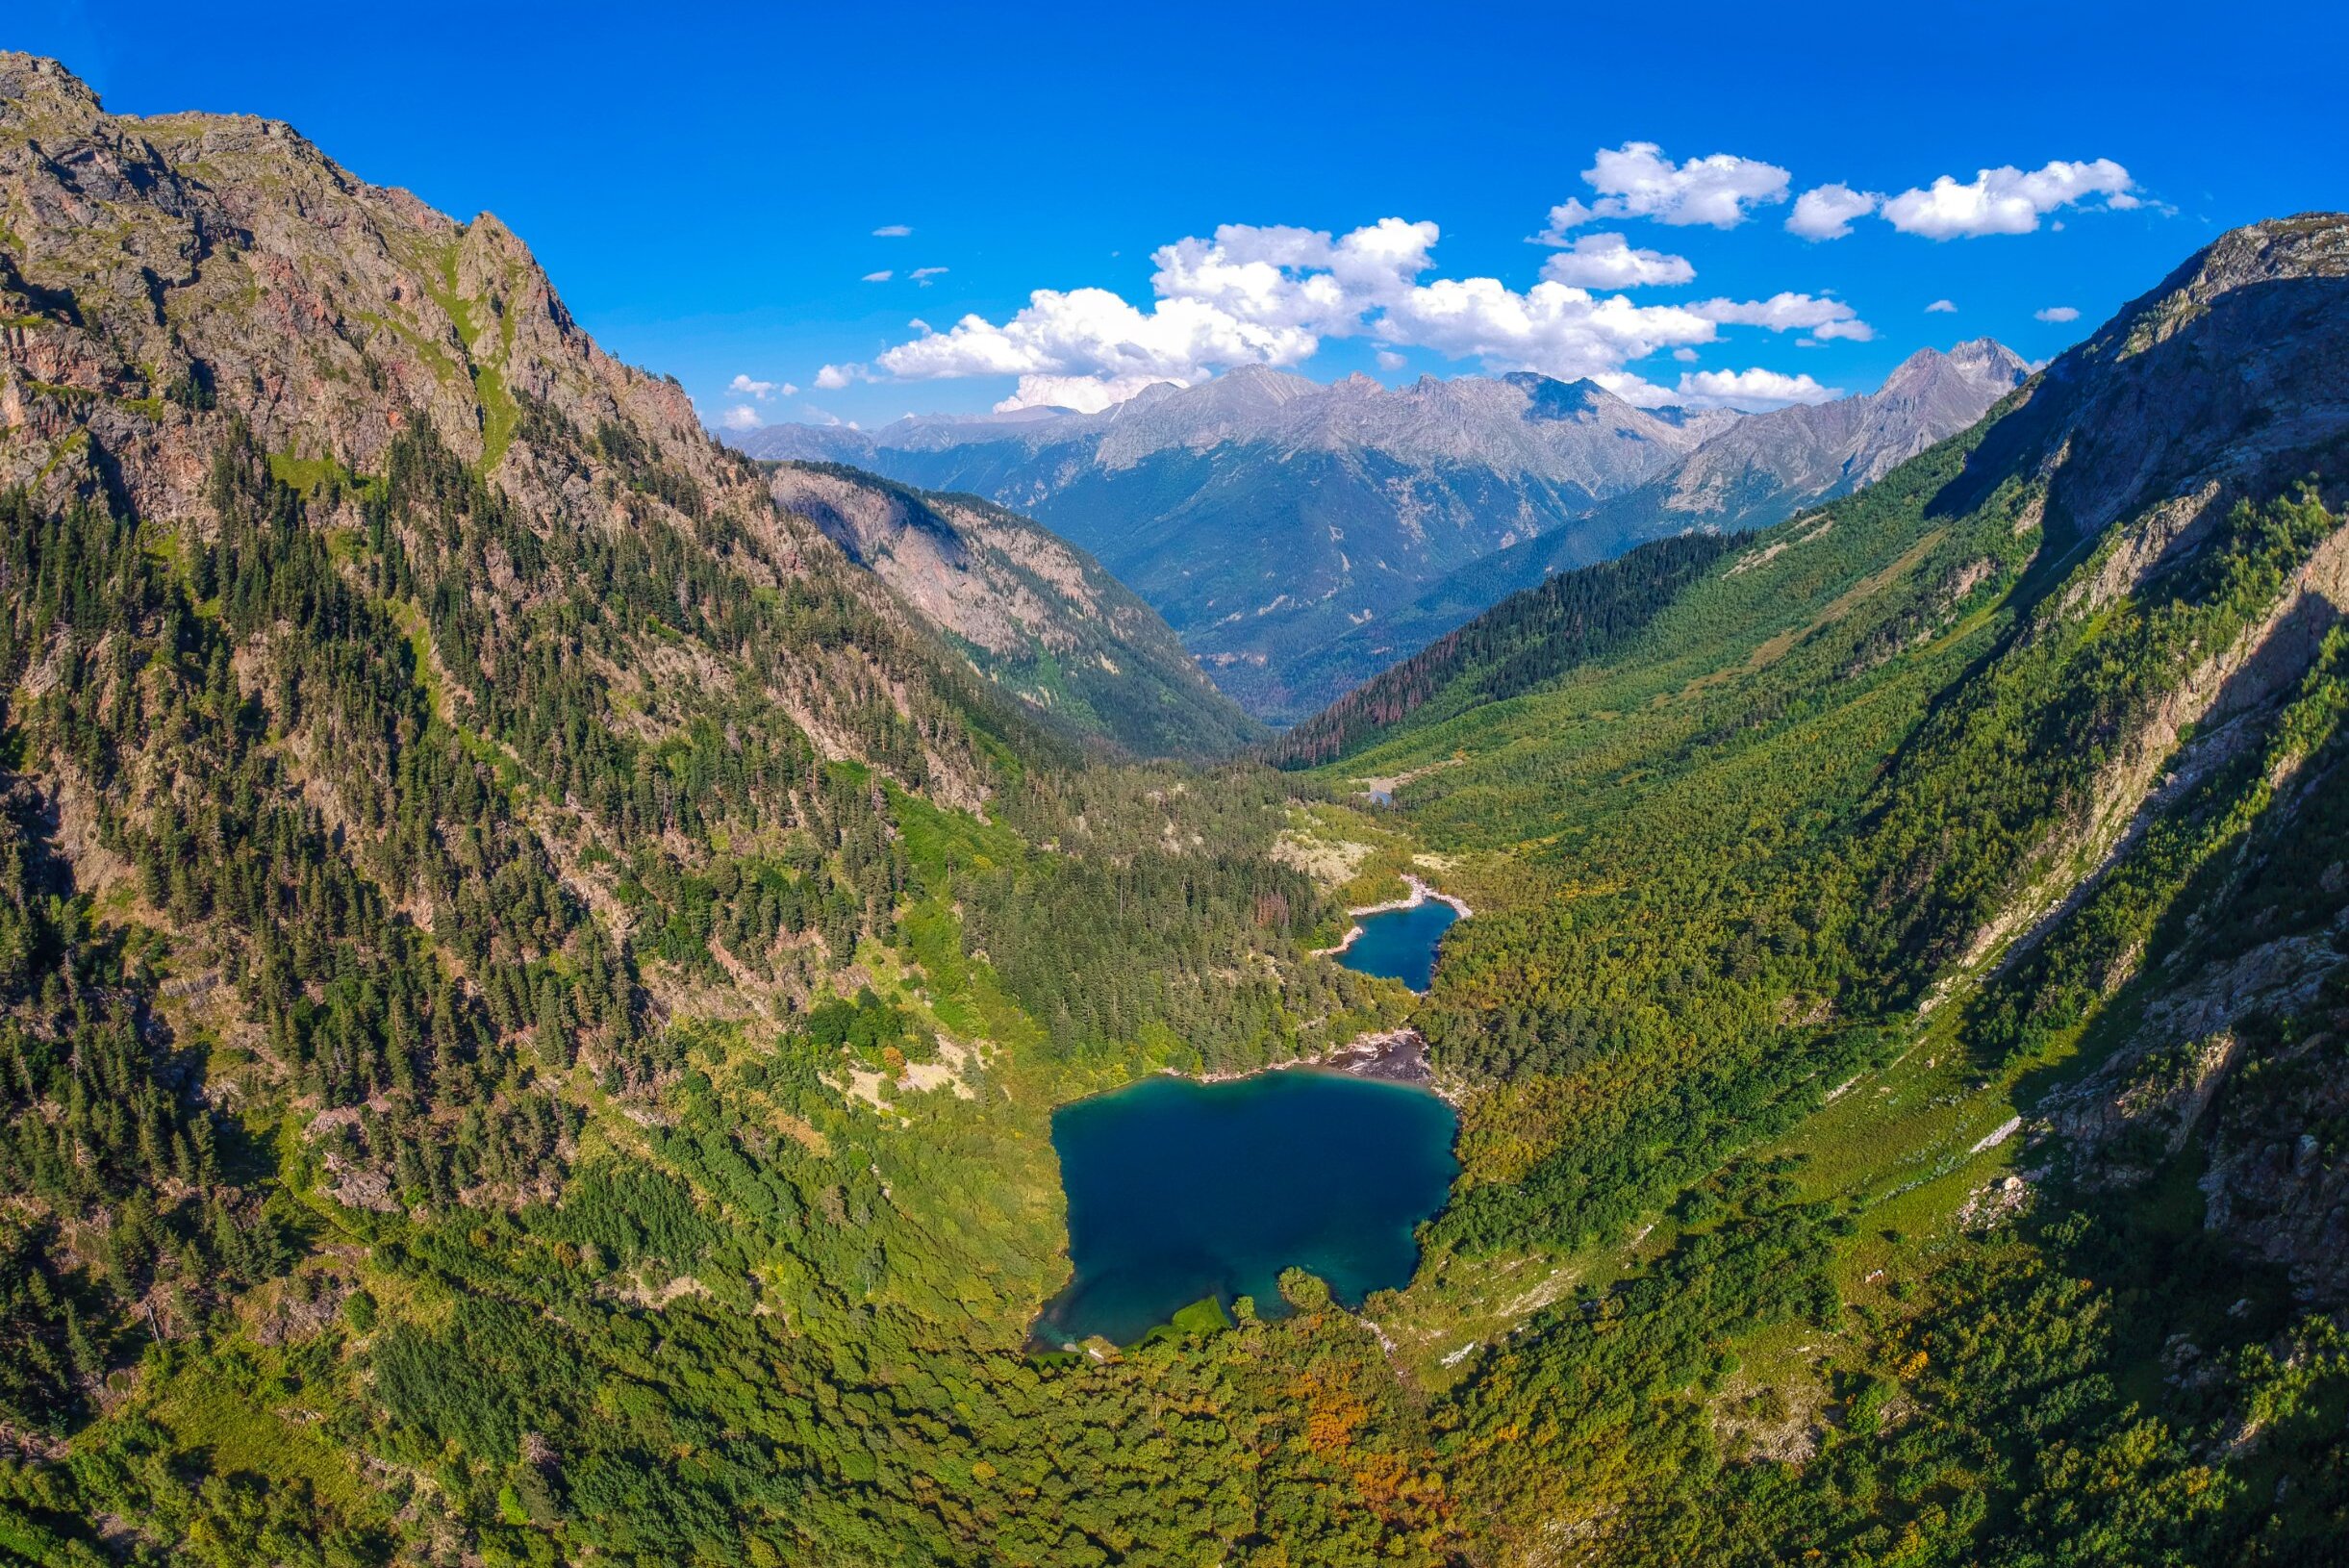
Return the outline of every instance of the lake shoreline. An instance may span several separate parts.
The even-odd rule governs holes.
[[[1253,1069],[1212,1072],[1188,1072],[1170,1066],[1158,1068],[1157,1075],[1177,1077],[1204,1084],[1229,1083],[1294,1069],[1320,1070],[1426,1091],[1457,1109],[1465,1099],[1461,1091],[1436,1083],[1428,1058],[1426,1039],[1415,1026],[1407,1024],[1392,1029],[1361,1033],[1344,1045],[1312,1056],[1301,1056]]]
[[[1311,950],[1311,956],[1337,956],[1349,950],[1366,932],[1360,917],[1415,909],[1430,901],[1446,903],[1454,909],[1460,919],[1472,918],[1474,911],[1463,898],[1437,890],[1411,873],[1406,873],[1402,874],[1409,890],[1407,897],[1369,906],[1351,908],[1345,912],[1354,920],[1347,934],[1334,946]]]

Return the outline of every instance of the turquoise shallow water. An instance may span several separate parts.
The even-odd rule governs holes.
[[[1182,1306],[1205,1297],[1253,1296],[1267,1317],[1281,1311],[1276,1278],[1285,1266],[1301,1266],[1327,1281],[1340,1302],[1353,1306],[1370,1291],[1405,1285],[1417,1264],[1415,1227],[1441,1207],[1457,1167],[1451,1151],[1457,1122],[1450,1105],[1425,1090],[1298,1068],[1216,1085],[1165,1076],[1065,1106],[1054,1116],[1053,1136],[1068,1198],[1073,1280],[1044,1312],[1036,1336],[1053,1345],[1096,1333],[1129,1344]]]
[[[1363,932],[1338,957],[1339,963],[1361,973],[1397,979],[1420,992],[1427,991],[1443,936],[1460,917],[1452,905],[1431,898],[1417,905],[1357,917]]]

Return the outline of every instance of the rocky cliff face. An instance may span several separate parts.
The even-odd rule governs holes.
[[[1986,435],[1944,502],[1962,507],[2008,487],[2029,495],[2019,525],[2044,528],[2043,555],[2058,573],[2003,661],[2018,670],[2094,624],[2233,602],[2233,634],[2179,647],[2156,684],[2094,739],[2097,765],[2031,847],[2004,907],[1970,935],[1960,969],[1988,963],[2024,987],[2064,971],[2047,948],[2102,953],[2085,977],[2101,995],[2089,1045],[2108,1051],[2095,1070],[2036,1107],[2044,1147],[2086,1188],[2134,1187],[2185,1157],[2200,1162],[2206,1226],[2247,1259],[2281,1270],[2303,1300],[2332,1307],[2349,1300],[2349,1060],[2339,1043],[2349,1013],[2349,828],[2337,735],[2341,658],[2349,648],[2349,548],[2341,446],[2349,422],[2349,216],[2308,215],[2230,232],[2055,364]],[[2105,952],[2088,934],[2143,905],[2164,861],[2196,841],[2224,846],[2195,879],[2178,884],[2168,919],[2128,947]],[[2285,569],[2262,572],[2217,564],[2243,555],[2248,511],[2298,491],[2303,542]]]
[[[769,488],[779,508],[808,519],[965,653],[981,674],[1015,693],[1054,723],[1080,737],[1103,736],[1144,755],[1210,756],[1259,739],[1264,731],[1210,683],[1161,619],[1088,556],[1024,518],[972,497],[918,493],[852,468],[791,464],[775,468]]]
[[[1976,466],[1984,473],[2023,466],[2047,477],[2049,521],[2077,540],[2097,537],[2117,520],[2162,501],[2181,503],[2163,522],[2160,549],[2133,557],[2143,569],[2192,550],[2213,512],[2242,493],[2272,489],[2304,468],[2308,454],[2336,439],[2349,418],[2349,221],[2337,215],[2308,215],[2232,230],[2050,366],[2018,418],[2005,421]]]

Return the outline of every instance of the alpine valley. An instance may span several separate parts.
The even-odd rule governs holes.
[[[716,441],[677,383],[626,367],[589,340],[516,234],[359,180],[284,122],[223,114],[115,115],[57,62],[0,56],[0,1563],[1398,1566],[2337,1564],[2349,1499],[2349,216],[2310,214],[2224,232],[2041,370],[1985,341],[1919,354],[1868,395],[1749,417],[1635,409],[1590,384],[1517,374],[1379,389],[1238,369],[1105,410]],[[1052,1332],[1073,1259],[1054,1112],[1166,1072],[1221,1080],[1277,1067],[1280,1104],[1352,1068],[1424,1082],[1337,1087],[1410,1100],[1414,1177],[1457,1170],[1399,1289],[1282,1268],[1271,1295],[1206,1295],[1125,1344]],[[1457,902],[1425,995],[1343,962],[1353,916],[1436,890]],[[1223,1164],[1193,1189],[1245,1210],[1249,1172]],[[1203,1118],[1211,1090],[1144,1085]]]

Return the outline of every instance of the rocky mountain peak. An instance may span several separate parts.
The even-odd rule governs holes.
[[[2022,358],[1993,339],[1982,338],[1958,343],[1946,352],[1931,347],[1922,348],[1904,360],[1870,397],[1878,401],[1929,398],[1947,388],[1967,401],[1983,390],[2000,396],[2029,378],[2029,366]]]
[[[2082,348],[2084,358],[2125,357],[2163,341],[2224,296],[2266,285],[2349,280],[2349,214],[2311,213],[2244,226],[2225,233],[2176,269],[2156,289],[2127,305]]]
[[[1947,358],[1960,369],[1979,378],[2004,380],[2008,386],[2017,385],[2029,376],[2029,362],[1992,338],[1984,337],[1958,342],[1948,352]]]
[[[2172,519],[2180,551],[2240,493],[2273,491],[2310,447],[2349,432],[2349,215],[2311,214],[2248,225],[2221,236],[2049,367],[2023,418],[2006,421],[1983,454],[1983,471],[2023,452],[2048,475],[2050,518],[2079,536],[2096,535],[2116,520],[2164,499],[2193,497]]]

